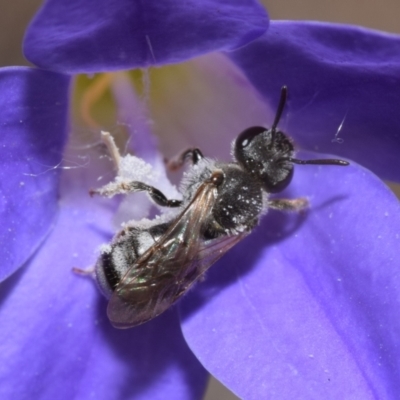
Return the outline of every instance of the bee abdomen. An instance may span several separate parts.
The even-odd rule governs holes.
[[[121,277],[115,266],[115,265],[112,259],[112,253],[103,253],[100,258],[99,261],[102,265],[103,272],[109,286],[112,291],[114,291],[116,286],[117,286],[121,279]]]
[[[129,269],[135,264],[139,257],[157,241],[159,237],[163,235],[168,228],[168,224],[164,223],[148,227],[145,229],[133,229],[121,231],[115,238],[111,245],[105,247],[101,253],[96,265],[96,278],[99,288],[108,299],[112,294]]]
[[[126,238],[120,240],[110,246],[110,248],[103,250],[96,264],[96,276],[97,282],[102,292],[109,298],[129,268],[134,263],[138,256],[136,241],[132,237]]]

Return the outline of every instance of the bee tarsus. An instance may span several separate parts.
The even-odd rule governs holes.
[[[170,160],[165,160],[166,165],[169,170],[174,171],[178,170],[180,168],[184,165],[187,160],[190,160],[192,164],[193,165],[197,164],[200,160],[204,158],[204,157],[201,151],[197,148],[189,148],[191,149],[187,149],[175,157]]]

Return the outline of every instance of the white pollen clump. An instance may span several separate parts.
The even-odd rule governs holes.
[[[121,194],[126,195],[121,202],[117,212],[114,217],[114,223],[117,228],[123,223],[129,223],[131,220],[133,227],[135,222],[151,215],[153,206],[159,209],[159,213],[166,214],[168,211],[164,208],[155,204],[150,198],[146,191],[135,190],[131,182],[141,182],[147,185],[154,187],[162,192],[167,198],[180,200],[182,197],[176,187],[169,182],[165,168],[164,160],[158,152],[155,146],[152,145],[152,152],[146,155],[146,160],[130,154],[123,156],[120,153],[111,135],[107,132],[102,132],[103,140],[107,147],[117,169],[117,173],[113,181],[96,190],[95,193],[111,198],[116,195]]]
[[[138,181],[143,182],[149,184],[159,179],[159,172],[154,170],[152,166],[144,161],[144,160],[129,154],[121,158],[118,170],[118,175],[115,180],[124,181]]]
[[[154,170],[152,166],[144,161],[144,160],[132,155],[128,155],[121,157],[119,162],[117,175],[112,182],[105,185],[101,190],[104,195],[108,197],[111,197],[118,193],[129,193],[129,184],[133,181],[139,181],[150,185],[154,185],[154,183],[159,181],[160,175],[158,171]],[[127,189],[123,190],[123,184],[126,184]]]
[[[128,154],[124,156],[121,156],[113,138],[109,132],[101,131],[103,140],[106,145],[118,171],[114,181],[110,183],[101,189],[100,193],[107,195],[106,192],[111,190],[111,186],[115,186],[115,184],[128,183],[135,181],[139,181],[148,184],[153,183],[160,179],[160,171],[157,171],[153,166],[142,159],[136,156]],[[125,192],[120,190],[112,194]]]

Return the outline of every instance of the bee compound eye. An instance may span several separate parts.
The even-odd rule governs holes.
[[[292,180],[294,173],[294,169],[291,165],[289,169],[275,169],[272,175],[263,177],[265,189],[268,193],[278,193],[282,191],[289,185]]]
[[[256,126],[253,127],[247,128],[247,129],[240,133],[236,140],[235,145],[236,150],[240,150],[246,148],[251,142],[254,138],[255,137],[264,132],[268,130],[264,127]]]

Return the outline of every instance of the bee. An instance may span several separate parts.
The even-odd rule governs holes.
[[[154,203],[163,207],[175,208],[177,213],[166,218],[126,225],[103,250],[95,266],[94,273],[100,289],[109,299],[107,314],[113,326],[117,328],[130,328],[144,323],[160,315],[175,303],[198,281],[203,277],[208,268],[252,231],[269,208],[285,211],[298,211],[308,206],[306,198],[290,199],[270,199],[270,194],[280,192],[286,188],[292,180],[295,164],[315,164],[345,166],[350,163],[337,159],[301,160],[294,158],[294,147],[290,138],[277,128],[287,99],[287,87],[283,86],[274,122],[270,130],[260,126],[250,127],[239,134],[232,146],[234,162],[224,163],[206,158],[198,148],[188,149],[167,164],[172,169],[180,168],[189,160],[191,165],[182,180],[180,188],[182,200],[168,198],[158,189],[143,182],[133,181],[95,190],[91,193],[111,196],[117,193],[146,192]],[[108,146],[116,159],[120,156],[114,142],[109,139]]]

